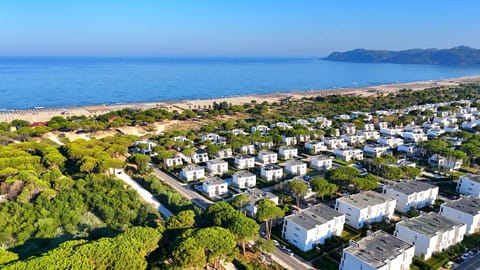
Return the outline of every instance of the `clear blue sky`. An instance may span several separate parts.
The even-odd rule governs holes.
[[[305,0],[94,0],[0,0],[0,55],[5,56],[171,56],[324,56],[331,52],[360,48],[380,49],[443,48],[464,45],[480,48],[480,1],[470,0],[459,1],[425,0],[340,1]]]

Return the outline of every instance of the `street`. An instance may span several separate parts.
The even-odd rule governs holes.
[[[156,209],[160,212],[160,214],[166,218],[168,218],[173,215],[166,207],[161,204],[160,203],[151,193],[142,187],[127,174],[122,170],[114,169],[116,170],[113,170],[116,177],[117,177],[134,189],[140,196],[146,202],[154,205]]]
[[[480,253],[477,253],[476,255],[470,258],[458,266],[453,269],[455,270],[480,270]]]
[[[295,270],[299,269],[300,270],[308,270],[313,269],[313,267],[303,262],[303,260],[299,258],[297,258],[297,255],[291,256],[283,251],[277,247],[276,247],[273,253],[272,254],[272,259],[278,263],[279,264],[288,269]]]
[[[184,197],[190,200],[195,204],[205,210],[209,205],[213,203],[213,202],[207,199],[196,192],[190,189],[187,185],[180,182],[176,179],[156,168],[152,166],[155,174],[158,177],[163,181],[174,189]]]

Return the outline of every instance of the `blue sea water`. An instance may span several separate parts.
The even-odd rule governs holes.
[[[121,103],[128,102],[165,101],[189,99],[196,99],[305,90],[314,90],[343,87],[355,87],[436,79],[443,79],[480,74],[480,67],[466,67],[423,65],[352,63],[325,61],[313,58],[251,58],[245,59],[223,58],[0,58],[0,109],[24,109],[36,107],[58,107]]]

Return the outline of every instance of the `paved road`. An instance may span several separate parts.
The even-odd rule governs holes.
[[[163,181],[174,189],[184,197],[190,200],[198,206],[202,208],[202,209],[206,209],[212,202],[196,192],[190,189],[188,185],[180,182],[176,179],[169,175],[154,167],[154,173]]]
[[[480,270],[480,253],[477,253],[476,255],[470,258],[469,259],[453,269],[456,270]]]
[[[160,213],[160,214],[166,218],[168,218],[173,215],[171,211],[170,211],[157,200],[151,193],[142,187],[127,174],[122,170],[121,170],[115,169],[117,170],[114,170],[116,176],[127,184],[135,190],[136,190],[143,200],[144,200],[148,203],[153,204],[155,207]]]
[[[301,258],[297,257],[297,255],[291,256],[285,252],[280,249],[276,247],[273,253],[272,254],[272,259],[282,266],[282,267],[293,270],[305,270],[314,269],[313,267],[305,263]]]

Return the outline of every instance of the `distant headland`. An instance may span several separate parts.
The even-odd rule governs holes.
[[[459,46],[448,49],[412,49],[399,51],[377,50],[357,49],[344,52],[333,52],[322,60],[348,62],[375,63],[413,64],[449,65],[462,66],[480,66],[480,50],[465,46]]]

